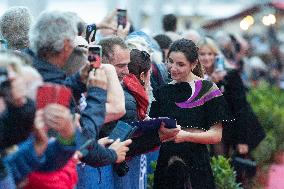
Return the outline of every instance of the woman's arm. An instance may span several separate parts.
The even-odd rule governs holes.
[[[102,66],[106,73],[108,81],[107,91],[107,95],[106,112],[105,123],[107,123],[114,120],[118,120],[120,118],[126,113],[125,108],[125,99],[123,90],[121,85],[118,79],[115,69],[112,65],[108,64],[103,64]]]
[[[205,132],[198,132],[198,133],[181,130],[179,132],[176,136],[175,141],[176,143],[189,142],[204,144],[215,144],[220,142],[222,138],[222,123],[218,123],[214,125],[207,131]]]

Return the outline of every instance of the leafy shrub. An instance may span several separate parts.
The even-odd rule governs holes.
[[[218,189],[242,189],[241,185],[240,183],[236,183],[236,173],[233,169],[230,163],[230,159],[228,159],[222,156],[217,156],[219,157],[212,157],[211,160],[211,165],[215,181],[216,185],[217,185]]]
[[[259,145],[253,152],[254,158],[260,163],[266,163],[270,161],[272,156],[274,152],[284,150],[284,142],[283,138],[284,128],[284,92],[278,88],[271,86],[270,87],[267,83],[263,83],[256,88],[251,89],[248,95],[248,100],[251,104],[253,109],[258,117],[263,127],[266,132],[267,136]]]
[[[154,172],[152,173],[147,175],[147,189],[152,189],[153,188],[154,180]],[[153,170],[157,169],[156,168],[157,162],[156,161],[152,161],[151,164],[152,171]]]

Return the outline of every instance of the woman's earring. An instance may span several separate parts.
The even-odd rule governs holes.
[[[145,81],[143,80],[141,80],[142,85],[144,86],[145,85]]]

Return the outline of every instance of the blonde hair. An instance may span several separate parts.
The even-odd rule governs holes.
[[[203,46],[207,46],[215,55],[215,56],[221,53],[220,52],[220,51],[218,47],[214,41],[213,39],[206,37],[198,41],[197,45],[199,48],[199,49],[203,47]]]
[[[0,67],[11,67],[14,71],[18,73],[22,73],[22,69],[20,68],[22,68],[24,64],[22,60],[11,51],[0,51]]]

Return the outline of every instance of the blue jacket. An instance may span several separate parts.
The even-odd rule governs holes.
[[[82,133],[78,133],[76,137],[76,143],[80,146],[82,145],[89,139],[97,138],[100,128],[104,123],[106,109],[105,106],[107,96],[106,91],[100,88],[96,87],[92,87],[88,89],[88,95],[86,99],[88,105],[87,106],[84,111],[80,112],[81,117],[80,124],[82,129]],[[27,51],[29,55],[33,56],[33,67],[36,68],[43,78],[45,82],[55,83],[67,86],[71,88],[73,92],[74,97],[78,99],[85,90],[86,92],[86,85],[80,81],[80,77],[79,73],[75,73],[77,74],[67,77],[64,71],[57,67],[35,56],[31,51]],[[106,148],[102,146],[95,142],[91,147],[88,148],[89,152],[86,157],[83,158],[82,161],[92,166],[100,166],[113,163],[117,160],[117,156],[114,150]],[[70,109],[74,112],[76,103],[73,99]]]
[[[8,174],[5,178],[0,180],[0,188],[11,189],[9,188],[14,188],[15,183],[22,181],[28,174],[35,170],[40,171],[52,171],[60,168],[66,164],[66,163],[74,153],[76,149],[75,145],[71,146],[66,146],[61,144],[55,140],[49,141],[49,143],[46,152],[40,157],[38,157],[35,151],[34,146],[34,137],[30,136],[27,140],[18,145],[18,150],[14,153],[7,156],[3,158],[3,162],[6,168]]]
[[[6,168],[7,175],[1,173],[0,188],[8,188],[6,189],[15,188],[15,183],[16,183],[22,180],[31,172],[35,170],[44,171],[52,171],[60,168],[65,165],[70,158],[74,153],[76,149],[76,145],[65,146],[54,140],[49,142],[47,149],[44,154],[42,158],[38,158],[36,154],[34,149],[33,140],[34,140],[32,136],[27,139],[23,141],[31,131],[34,119],[35,107],[33,102],[29,98],[26,103],[23,107],[17,108],[9,104],[6,110],[1,114],[0,119],[1,147],[1,151],[12,144],[16,144],[22,141],[19,145],[19,150],[16,152],[1,159],[0,159],[4,171]]]

